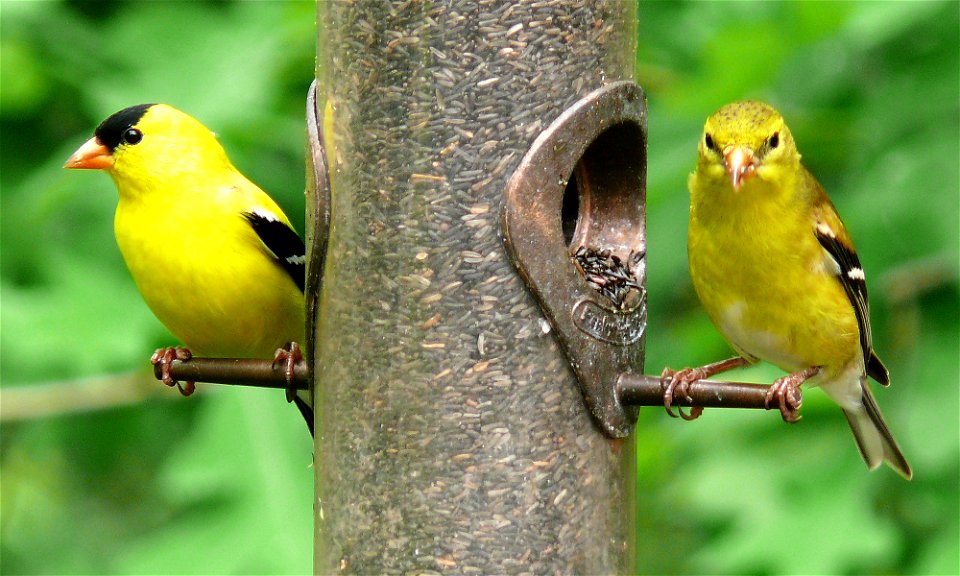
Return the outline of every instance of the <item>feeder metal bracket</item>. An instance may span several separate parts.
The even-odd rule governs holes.
[[[507,184],[501,217],[502,233],[510,258],[539,303],[578,380],[585,401],[596,422],[611,438],[628,436],[636,419],[638,407],[622,404],[617,391],[618,376],[623,372],[642,373],[647,315],[645,281],[645,205],[647,114],[645,96],[640,86],[622,80],[593,91],[564,111],[534,142]],[[589,285],[581,269],[574,262],[573,256],[581,246],[618,256],[624,262],[631,261],[634,280],[640,292],[625,306],[616,304]],[[564,230],[564,219],[568,219],[567,234]]]

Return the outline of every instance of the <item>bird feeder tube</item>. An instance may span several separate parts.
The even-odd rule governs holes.
[[[316,527],[315,572],[390,573],[444,572],[625,573],[633,571],[635,448],[632,437],[613,441],[595,424],[569,363],[535,299],[513,265],[502,240],[500,214],[507,183],[539,135],[573,103],[609,83],[634,79],[636,4],[619,0],[576,2],[486,2],[452,0],[436,3],[384,2],[318,2],[318,114],[329,171],[329,234],[314,327]]]

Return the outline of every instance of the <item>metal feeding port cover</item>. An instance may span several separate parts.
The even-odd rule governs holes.
[[[306,191],[307,201],[306,224],[306,241],[308,261],[305,293],[307,313],[306,318],[306,349],[308,358],[312,358],[315,347],[315,336],[314,325],[318,311],[331,217],[331,192],[327,152],[325,148],[323,129],[324,110],[319,109],[318,85],[315,79],[309,89],[306,104],[307,150],[307,161],[308,165]]]
[[[567,109],[536,139],[507,184],[502,215],[502,233],[512,261],[538,301],[578,379],[585,401],[596,422],[611,438],[628,436],[636,419],[638,408],[621,404],[616,391],[617,378],[623,372],[642,373],[644,358],[644,339],[647,317],[645,281],[645,209],[647,117],[645,94],[634,82],[615,82],[594,91]]]

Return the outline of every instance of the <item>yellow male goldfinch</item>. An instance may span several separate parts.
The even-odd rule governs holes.
[[[112,178],[119,192],[114,228],[118,247],[142,296],[159,320],[189,348],[158,349],[151,361],[162,364],[167,385],[179,384],[169,377],[168,367],[173,358],[187,359],[191,352],[212,357],[268,357],[282,354],[277,348],[304,339],[304,304],[305,252],[303,243],[278,205],[234,167],[213,133],[194,118],[165,104],[144,104],[123,109],[103,121],[90,139],[73,154],[64,167],[105,170]],[[313,419],[309,394],[302,391],[292,398],[312,431]],[[179,389],[187,395],[193,391],[192,382]]]
[[[873,350],[865,277],[852,241],[834,207],[820,185],[802,164],[794,139],[779,112],[765,103],[745,101],[726,105],[708,118],[700,143],[696,169],[689,179],[691,202],[688,242],[689,267],[694,287],[709,317],[740,356],[699,368],[663,372],[669,382],[664,400],[669,413],[673,393],[685,394],[690,382],[760,360],[771,362],[791,374],[776,381],[766,396],[768,405],[776,399],[785,419],[793,420],[799,405],[794,394],[803,382],[819,387],[842,407],[864,460],[872,471],[884,461],[908,480],[913,473],[884,421],[867,382],[868,375],[886,387],[889,383],[888,372]]]

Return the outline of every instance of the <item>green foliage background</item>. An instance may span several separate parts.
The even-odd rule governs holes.
[[[111,224],[116,192],[104,174],[65,172],[60,165],[106,115],[131,104],[162,100],[189,112],[217,131],[236,165],[275,197],[303,231],[303,99],[312,76],[315,44],[312,2],[35,2],[0,1],[0,257],[2,432],[0,436],[0,573],[305,573],[311,571],[311,447],[293,410],[275,393],[205,388],[187,402],[157,385],[143,367],[147,352],[172,340],[142,304],[115,248]],[[642,411],[638,429],[638,569],[645,573],[959,573],[960,449],[958,257],[960,253],[960,10],[956,2],[892,3],[653,3],[640,4],[638,79],[649,95],[650,133],[648,198],[650,315],[647,372],[716,360],[730,353],[697,304],[685,269],[686,182],[704,119],[718,106],[748,96],[777,105],[790,124],[806,162],[831,194],[856,239],[870,282],[877,347],[894,375],[891,389],[878,391],[878,399],[917,475],[909,484],[886,469],[866,472],[840,411],[817,390],[806,393],[803,422],[788,427],[772,414],[709,410],[694,424],[671,420],[655,408]],[[766,383],[780,375],[774,368],[759,365],[732,377]]]

